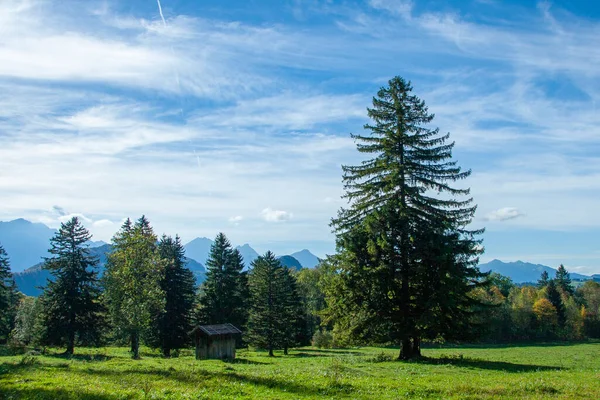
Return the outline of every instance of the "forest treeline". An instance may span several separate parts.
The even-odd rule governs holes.
[[[232,323],[244,331],[242,343],[269,351],[313,343],[319,346],[345,346],[359,344],[388,344],[400,346],[399,359],[420,357],[422,342],[471,341],[572,340],[600,337],[600,283],[588,282],[574,290],[565,267],[559,268],[556,279],[543,275],[537,285],[516,286],[506,277],[482,272],[477,267],[483,248],[481,236],[484,228],[472,228],[476,207],[466,185],[457,183],[469,178],[471,171],[462,169],[452,157],[454,142],[431,125],[434,118],[423,101],[414,95],[411,83],[397,76],[378,91],[367,111],[371,122],[364,126],[366,134],[353,134],[362,163],[342,166],[346,205],[330,223],[336,235],[336,252],[314,269],[289,270],[270,251],[260,257],[244,272],[242,256],[221,233],[216,238],[207,263],[207,280],[197,289],[191,272],[185,267],[184,250],[178,237],[157,237],[145,216],[134,222],[127,220],[112,239],[114,250],[109,256],[102,278],[98,276],[97,263],[86,248],[91,236],[76,217],[63,224],[53,239],[44,266],[53,276],[38,299],[24,297],[18,294],[10,273],[8,257],[0,247],[0,304],[2,312],[0,338],[14,345],[64,345],[70,355],[78,345],[129,344],[133,358],[138,358],[141,342],[161,350],[165,356],[190,345],[189,333],[195,324]]]

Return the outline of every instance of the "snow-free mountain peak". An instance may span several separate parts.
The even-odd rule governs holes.
[[[303,249],[303,250],[293,253],[290,255],[300,262],[301,265],[305,268],[314,268],[320,263],[320,259],[312,253],[307,249]]]

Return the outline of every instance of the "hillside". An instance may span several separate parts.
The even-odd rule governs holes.
[[[521,261],[511,262],[505,262],[495,259],[487,263],[479,265],[480,271],[485,272],[489,271],[496,272],[509,277],[516,283],[520,283],[537,282],[542,272],[547,271],[551,279],[556,275],[556,269],[540,264],[534,264]],[[578,280],[588,280],[592,277],[575,273],[570,273],[571,279]]]
[[[299,270],[303,268],[302,264],[295,258],[289,255],[283,255],[285,256],[278,257],[278,259],[281,263],[284,266],[291,269]]]

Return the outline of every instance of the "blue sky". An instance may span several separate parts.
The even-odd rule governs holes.
[[[4,0],[0,4],[0,217],[1,221],[21,217],[55,226],[71,215],[80,215],[98,239],[109,240],[124,217],[147,214],[158,233],[180,234],[185,241],[223,231],[237,244],[249,242],[260,252],[271,249],[280,254],[307,248],[321,256],[334,250],[334,238],[327,223],[342,205],[341,166],[361,160],[348,133],[361,133],[371,96],[395,74],[412,81],[416,92],[436,115],[434,124],[456,141],[455,156],[463,167],[474,170],[468,184],[479,207],[474,226],[486,226],[484,261],[496,258],[566,266],[580,273],[600,272],[600,211],[600,114],[595,106],[600,98],[600,6],[588,1],[547,2],[483,0],[461,1],[333,1],[303,0],[255,1],[161,0],[162,16],[157,1],[82,1]]]

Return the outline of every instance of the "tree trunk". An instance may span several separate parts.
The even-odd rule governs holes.
[[[413,357],[418,358],[416,357],[421,357],[421,350],[420,343],[421,345],[420,338],[418,337],[413,337]]]
[[[69,356],[72,356],[74,352],[74,348],[75,334],[74,332],[69,332],[67,347],[65,354]]]
[[[131,348],[132,358],[135,359],[140,359],[139,352],[139,332],[133,332],[131,335]]]
[[[286,344],[284,347],[284,355],[288,355],[288,347]]]
[[[171,356],[171,349],[167,347],[166,346],[163,350],[163,356],[166,358],[170,358]]]
[[[399,357],[400,360],[407,360],[412,358],[413,356],[413,347],[410,338],[406,338],[402,340],[402,344]]]
[[[270,343],[269,346],[269,357],[273,357],[274,356],[273,349],[272,345]]]

